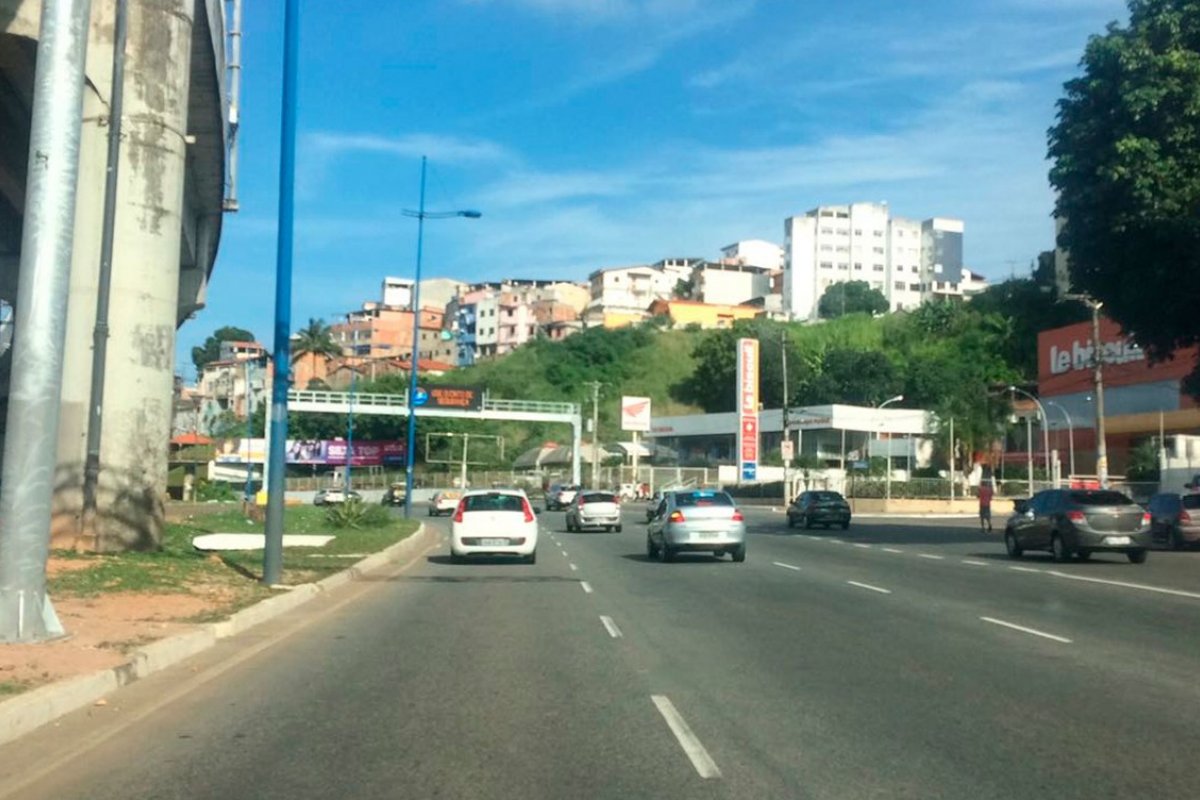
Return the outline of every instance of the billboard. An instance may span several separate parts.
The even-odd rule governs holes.
[[[737,448],[739,459],[739,473],[742,480],[755,480],[757,476],[758,461],[759,401],[759,343],[757,339],[743,338],[737,342],[737,362],[736,375],[737,385],[738,437]]]
[[[651,399],[647,397],[623,396],[621,402],[621,430],[625,431],[648,432],[651,427]]]
[[[288,464],[320,466],[338,466],[346,464],[348,444],[345,440],[289,440],[286,445],[286,460]],[[365,440],[355,440],[352,445],[353,452],[350,460],[351,466],[375,466],[405,463],[405,442],[398,440],[373,441]],[[214,461],[219,464],[261,463],[265,461],[267,450],[266,440],[262,438],[230,438],[217,442]]]
[[[1093,334],[1091,322],[1085,322],[1040,332],[1038,336],[1038,373],[1039,395],[1050,396],[1090,391],[1093,379]],[[1117,323],[1102,317],[1100,323],[1100,336],[1105,387],[1113,387],[1180,379],[1191,371],[1197,351],[1194,347],[1176,352],[1173,359],[1154,365],[1133,339],[1125,333]]]

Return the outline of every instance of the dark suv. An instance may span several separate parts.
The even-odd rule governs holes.
[[[844,530],[849,527],[851,519],[850,506],[844,497],[837,491],[815,490],[802,492],[790,505],[787,510],[787,523],[790,528],[802,523],[805,528],[810,528],[815,524],[820,524],[827,528],[833,525],[838,525]]]
[[[1124,552],[1131,563],[1144,563],[1151,543],[1150,515],[1126,495],[1111,490],[1050,489],[1040,492],[1028,501],[1017,501],[1005,530],[1005,545],[1010,557],[1019,558],[1025,550],[1049,550],[1057,561],[1063,562],[1075,557],[1085,561],[1095,552]]]
[[[1181,495],[1176,493],[1161,493],[1152,497],[1147,507],[1152,519],[1152,535],[1155,541],[1160,541],[1171,549],[1177,550],[1187,546],[1193,546],[1200,543],[1200,494],[1193,493]]]

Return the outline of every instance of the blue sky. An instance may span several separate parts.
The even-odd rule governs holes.
[[[441,0],[343,0],[337,3],[303,3],[301,50],[293,329],[312,316],[330,320],[377,296],[383,275],[412,276],[417,226],[399,212],[417,205],[420,156],[430,157],[429,209],[478,208],[484,218],[428,223],[423,276],[478,280],[511,277],[581,279],[596,268],[682,256],[715,257],[722,246],[746,237],[781,241],[783,219],[819,204],[887,200],[895,213],[908,217],[951,216],[965,219],[967,264],[995,280],[1026,269],[1037,252],[1053,246],[1044,141],[1063,82],[1074,75],[1086,38],[1127,15],[1122,0],[923,0],[919,3],[885,3],[875,0]],[[179,369],[190,376],[190,348],[222,324],[241,324],[270,345],[275,254],[283,3],[246,2],[239,214],[228,215],[206,308],[179,330]]]

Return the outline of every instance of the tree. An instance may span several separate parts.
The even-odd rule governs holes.
[[[1111,23],[1104,34],[1090,38],[1082,60],[1083,74],[1065,84],[1065,95],[1058,103],[1057,123],[1049,131],[1050,182],[1058,192],[1055,213],[1063,223],[1058,241],[1069,253],[1072,286],[1103,301],[1105,313],[1124,327],[1155,358],[1167,358],[1174,349],[1200,343],[1200,315],[1195,314],[1195,298],[1200,296],[1200,125],[1200,92],[1200,0],[1129,0],[1130,20],[1127,28]],[[1200,367],[1197,363],[1189,382],[1191,389],[1200,389]]]
[[[221,342],[230,341],[254,341],[254,334],[248,330],[232,326],[225,326],[218,329],[206,339],[202,346],[193,347],[191,353],[192,361],[198,373],[202,372],[205,365],[219,359]]]
[[[889,304],[886,298],[879,290],[871,288],[866,281],[837,282],[830,286],[821,297],[818,306],[818,313],[821,318],[830,319],[853,313],[881,314],[888,310]]]
[[[824,356],[819,375],[809,383],[798,399],[804,404],[828,404],[875,405],[897,394],[902,387],[902,382],[894,366],[883,352],[845,349],[831,349]]]
[[[333,338],[331,328],[321,319],[310,318],[307,325],[298,331],[292,340],[291,349],[294,356],[297,360],[307,357],[311,362],[310,374],[315,374],[316,363],[318,359],[326,359],[342,355],[342,349]]]

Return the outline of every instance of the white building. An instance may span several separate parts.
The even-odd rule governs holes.
[[[691,297],[705,303],[736,305],[771,294],[771,273],[767,267],[745,265],[731,259],[718,263],[706,262],[694,268],[691,275],[692,288]]]
[[[791,319],[816,319],[820,299],[828,288],[837,282],[864,281],[887,297],[891,311],[914,308],[924,301],[939,296],[963,297],[970,293],[963,287],[963,221],[938,217],[921,222],[891,215],[886,203],[856,203],[842,206],[822,206],[784,221],[784,306]],[[976,291],[980,277],[970,273],[969,290]]]
[[[739,241],[722,248],[722,258],[734,260],[744,265],[760,267],[770,270],[782,269],[784,262],[784,253],[782,248],[777,244],[763,240],[756,239]]]
[[[381,294],[382,305],[394,308],[411,309],[414,281],[410,278],[384,277]]]

